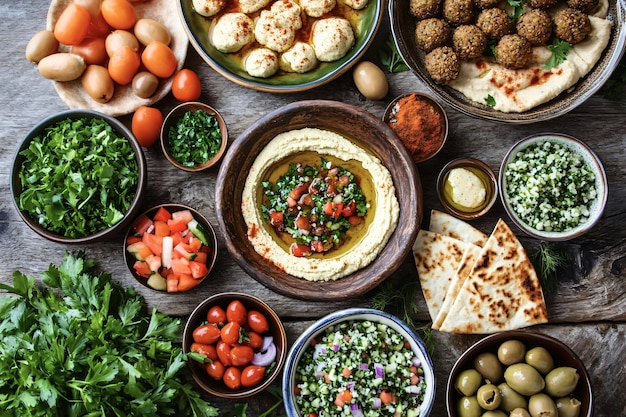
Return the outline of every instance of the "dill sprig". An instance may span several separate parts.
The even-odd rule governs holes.
[[[558,271],[566,266],[571,259],[571,255],[562,244],[555,242],[540,242],[539,246],[535,252],[531,255],[531,260],[537,271],[544,293],[548,294],[552,293],[556,289],[557,281],[557,275]]]

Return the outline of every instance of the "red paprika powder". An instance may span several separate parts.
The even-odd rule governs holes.
[[[442,147],[446,134],[446,125],[445,118],[441,110],[427,98],[415,93],[402,96],[392,107],[386,118],[387,123],[401,140],[409,154],[416,163],[421,162],[433,156]]]

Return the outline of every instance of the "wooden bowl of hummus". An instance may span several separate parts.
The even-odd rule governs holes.
[[[329,300],[343,299],[359,295],[375,287],[395,271],[410,252],[422,219],[422,191],[416,167],[400,141],[388,125],[361,108],[336,101],[312,100],[292,103],[267,114],[255,122],[234,141],[225,156],[219,171],[216,190],[216,203],[219,225],[231,255],[244,270],[259,282],[278,293],[300,299]],[[275,188],[290,181],[293,185],[286,191]]]

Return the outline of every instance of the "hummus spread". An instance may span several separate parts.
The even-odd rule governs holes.
[[[493,97],[495,104],[492,108],[504,112],[524,112],[551,100],[574,85],[594,67],[608,43],[611,33],[611,22],[605,18],[607,13],[607,0],[600,0],[601,6],[595,14],[589,16],[592,28],[591,32],[583,42],[572,45],[565,61],[557,66],[546,70],[543,65],[550,59],[552,52],[545,46],[533,47],[533,64],[523,69],[507,69],[497,64],[492,58],[480,57],[462,62],[459,76],[448,85],[464,94],[470,100],[484,104],[488,96]]]
[[[242,213],[247,226],[248,237],[256,252],[270,262],[291,275],[313,281],[329,281],[344,277],[370,264],[380,253],[395,230],[399,215],[399,206],[391,175],[378,158],[339,134],[325,130],[313,128],[306,128],[281,133],[269,142],[253,163],[245,183],[242,198]],[[329,157],[344,161],[357,162],[370,175],[372,183],[366,198],[370,207],[367,213],[364,227],[359,237],[348,250],[338,250],[306,257],[299,257],[292,255],[279,240],[272,227],[262,214],[262,182],[267,181],[270,171],[287,158],[297,161],[297,154],[315,152],[321,157]]]

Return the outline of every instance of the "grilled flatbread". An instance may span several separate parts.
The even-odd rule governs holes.
[[[439,330],[447,332],[484,334],[520,328],[548,321],[547,311],[540,283],[526,252],[506,223],[500,219],[481,252],[468,277],[465,281]]]
[[[488,236],[464,221],[446,213],[436,210],[432,210],[431,213],[429,228],[430,231],[452,237],[461,241],[479,246],[483,246],[487,240]]]
[[[424,230],[420,230],[413,246],[413,253],[422,290],[431,318],[434,319],[438,315],[451,282],[462,259],[467,244],[456,239],[437,233]]]

